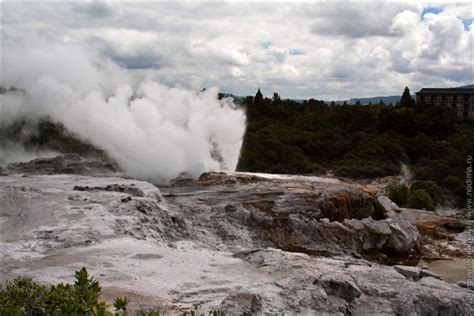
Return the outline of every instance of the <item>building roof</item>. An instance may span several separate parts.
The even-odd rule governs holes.
[[[474,94],[474,88],[422,88],[421,90],[415,93],[416,94]]]

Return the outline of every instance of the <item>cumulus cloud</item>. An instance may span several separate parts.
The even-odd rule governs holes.
[[[454,86],[471,83],[467,71],[472,65],[472,48],[473,26],[467,27],[466,21],[472,18],[472,3],[450,4],[435,3],[431,4],[382,2],[362,3],[115,3],[91,3],[73,4],[41,4],[25,6],[5,2],[3,9],[4,50],[8,50],[9,43],[37,38],[42,38],[50,42],[70,42],[102,51],[123,66],[139,71],[154,70],[154,78],[167,84],[193,88],[219,86],[221,91],[243,95],[254,94],[258,86],[268,95],[277,90],[284,97],[300,98],[339,99],[358,96],[362,93],[368,96],[399,93],[407,85],[415,90],[424,86]],[[430,5],[437,10],[424,10]]]
[[[377,36],[394,36],[399,35],[390,27],[392,18],[397,15],[400,11],[408,8],[413,12],[421,13],[421,6],[416,4],[410,4],[388,3],[383,2],[379,3],[331,3],[320,6],[315,6],[311,12],[315,16],[311,31],[317,34],[328,36],[341,36],[353,38],[361,38]]]
[[[157,183],[165,183],[182,172],[187,172],[196,177],[204,171],[215,170],[234,170],[237,164],[245,126],[245,114],[235,106],[231,99],[217,100],[218,89],[213,88],[200,92],[177,87],[171,88],[153,80],[135,75],[127,69],[122,68],[99,51],[76,44],[54,44],[38,41],[9,46],[4,57],[4,84],[22,89],[26,92],[9,95],[4,101],[0,125],[24,116],[33,117],[47,116],[63,124],[73,133],[106,151],[126,172],[140,179],[149,179]]]

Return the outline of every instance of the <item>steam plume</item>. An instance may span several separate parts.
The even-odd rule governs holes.
[[[245,127],[245,114],[235,106],[231,99],[217,100],[217,87],[198,93],[182,88],[170,88],[148,78],[139,78],[98,52],[73,45],[58,44],[52,46],[39,45],[24,47],[9,47],[4,53],[4,85],[25,89],[26,93],[5,97],[0,123],[14,120],[25,115],[31,117],[49,116],[83,139],[103,149],[129,174],[141,179],[148,179],[161,183],[165,182],[185,171],[196,177],[204,171],[225,169],[234,170],[237,164]]]

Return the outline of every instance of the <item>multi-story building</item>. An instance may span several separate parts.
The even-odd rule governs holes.
[[[474,88],[424,88],[415,94],[417,103],[425,102],[425,104],[437,107],[439,106],[446,107],[452,110],[460,121],[474,121]]]

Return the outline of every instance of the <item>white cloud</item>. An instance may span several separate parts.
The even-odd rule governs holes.
[[[8,50],[10,43],[41,38],[52,43],[65,41],[101,50],[121,64],[134,69],[153,69],[153,76],[168,84],[199,88],[217,85],[222,91],[239,94],[253,94],[259,85],[267,95],[278,90],[283,97],[345,98],[361,95],[378,95],[398,93],[407,85],[415,89],[425,86],[462,85],[470,82],[469,70],[472,66],[472,29],[464,29],[463,20],[472,18],[472,4],[429,4],[443,8],[439,14],[428,13],[421,17],[423,6],[419,3],[383,3],[199,3],[126,3],[40,4],[27,6],[4,3],[4,50]]]

